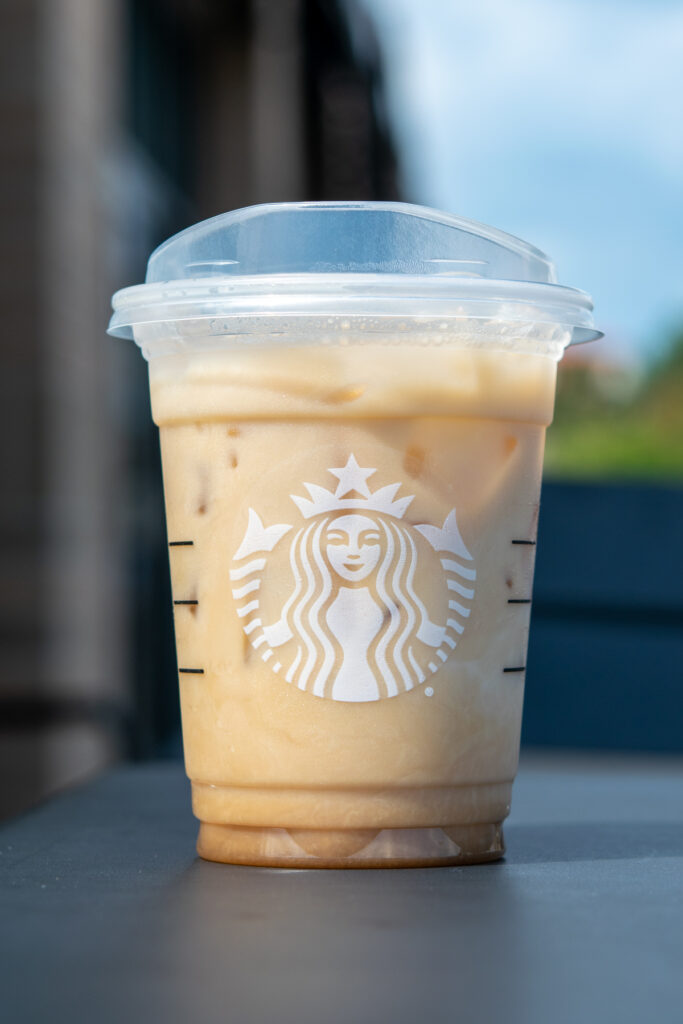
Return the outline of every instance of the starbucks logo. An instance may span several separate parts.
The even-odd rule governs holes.
[[[414,496],[398,497],[401,482],[371,490],[368,481],[378,470],[361,467],[352,453],[345,466],[327,470],[338,482],[333,490],[312,482],[303,484],[310,497],[289,495],[298,513],[296,522],[265,525],[255,508],[249,508],[245,534],[234,556],[230,578],[242,628],[254,651],[290,684],[319,697],[348,702],[364,702],[394,697],[427,681],[452,655],[469,619],[476,575],[472,558],[458,530],[454,508],[441,526],[407,523],[403,518]],[[421,559],[430,556],[443,577],[444,587],[426,587],[418,569]],[[268,566],[277,554],[279,571],[268,573]],[[447,595],[435,608],[434,593]]]

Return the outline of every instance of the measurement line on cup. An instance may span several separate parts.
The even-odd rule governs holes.
[[[525,545],[536,546],[536,540],[522,539],[514,539],[510,542],[514,545]]]
[[[174,600],[173,603],[175,605],[191,605],[195,606],[199,604],[198,600],[192,599],[181,599],[179,600]]]
[[[522,605],[527,604],[531,604],[531,599],[512,598],[507,600],[507,603],[512,604],[520,604]]]
[[[526,666],[518,666],[516,667],[504,667],[503,670],[504,673],[520,673],[526,671]]]
[[[191,674],[204,674],[204,668],[188,668],[182,667],[184,668],[178,668],[178,673]]]
[[[191,546],[195,545],[193,540],[181,540],[179,541],[175,541],[169,542],[168,546],[170,547]]]

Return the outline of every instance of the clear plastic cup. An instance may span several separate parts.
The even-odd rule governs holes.
[[[149,261],[147,283],[115,294],[110,333],[135,338],[149,364],[153,416],[160,429],[186,765],[199,824],[198,852],[207,859],[236,863],[310,867],[355,867],[459,864],[497,859],[504,851],[502,831],[517,765],[545,428],[552,419],[557,361],[569,343],[596,338],[587,295],[556,284],[553,264],[538,250],[497,230],[414,206],[391,203],[273,204],[236,211],[193,226],[159,247]]]

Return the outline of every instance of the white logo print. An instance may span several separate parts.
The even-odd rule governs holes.
[[[367,482],[377,469],[360,467],[352,453],[344,467],[328,469],[339,481],[334,491],[312,483],[304,484],[311,498],[290,495],[304,522],[298,528],[288,523],[265,526],[256,511],[250,507],[245,535],[233,558],[235,566],[230,573],[237,612],[252,648],[290,683],[317,696],[342,701],[365,702],[398,695],[422,683],[448,660],[465,628],[474,595],[472,557],[460,536],[453,508],[440,528],[431,524],[411,525],[401,521],[414,496],[396,498],[401,483],[393,483],[371,492]],[[264,573],[270,555],[287,535],[290,575],[274,622],[263,622],[261,595],[272,579]],[[429,609],[419,593],[416,573],[425,542],[438,554],[448,590],[447,607]],[[428,594],[422,594],[429,604],[438,603]],[[281,572],[274,584],[282,587]]]

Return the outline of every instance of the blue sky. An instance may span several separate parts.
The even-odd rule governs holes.
[[[488,223],[520,236],[547,251],[556,262],[561,282],[583,288],[594,296],[597,324],[607,332],[609,348],[648,358],[683,321],[683,3],[666,0],[507,0],[362,0],[377,26],[384,57],[389,106],[403,169],[406,198]]]

